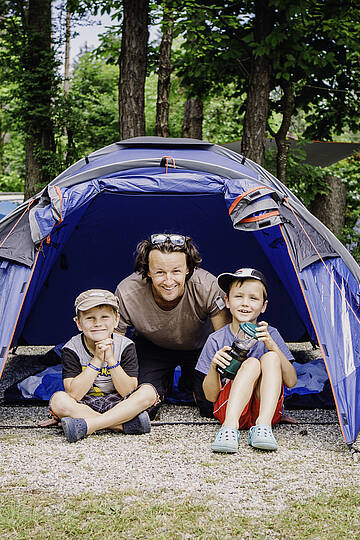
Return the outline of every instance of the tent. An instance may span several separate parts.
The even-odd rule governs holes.
[[[290,148],[297,153],[296,150],[305,152],[304,162],[316,166],[325,167],[342,160],[360,151],[360,143],[353,143],[329,141],[330,142],[320,141],[300,141],[289,138],[286,140],[290,144]],[[241,141],[235,141],[221,145],[236,152],[241,152]],[[267,138],[264,149],[276,151],[276,144],[275,139]]]
[[[73,311],[74,298],[83,290],[92,287],[114,290],[118,282],[133,271],[134,253],[137,242],[155,232],[176,232],[191,235],[203,256],[203,267],[215,274],[245,266],[260,268],[268,278],[270,295],[266,317],[269,323],[277,327],[287,341],[310,339],[320,347],[332,387],[344,440],[351,445],[360,430],[360,295],[360,268],[347,250],[325,226],[320,223],[288,189],[263,168],[235,152],[207,142],[190,139],[168,139],[153,137],[140,137],[119,142],[92,153],[68,168],[32,199],[25,202],[0,222],[0,365],[1,373],[10,348],[16,344],[51,345],[63,342],[74,334]]]

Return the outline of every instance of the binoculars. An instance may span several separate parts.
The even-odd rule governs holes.
[[[241,329],[247,337],[245,339],[241,339],[237,338],[232,342],[231,350],[227,352],[231,357],[232,359],[229,365],[224,369],[217,365],[217,370],[221,376],[232,380],[235,378],[236,374],[242,363],[247,357],[248,352],[252,348],[255,343],[256,337],[256,324],[247,322],[245,323],[241,323],[239,330]]]

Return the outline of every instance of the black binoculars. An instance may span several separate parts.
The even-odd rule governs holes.
[[[236,374],[242,363],[247,357],[248,352],[254,344],[254,340],[256,340],[256,324],[250,323],[240,323],[240,329],[251,339],[241,340],[235,339],[232,344],[231,350],[227,352],[231,357],[232,359],[229,365],[224,369],[217,365],[217,370],[221,376],[232,380],[235,378]]]

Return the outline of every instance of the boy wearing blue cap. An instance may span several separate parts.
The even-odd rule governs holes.
[[[277,330],[264,321],[258,322],[258,317],[265,312],[267,305],[267,284],[264,275],[256,269],[242,268],[233,273],[224,273],[218,276],[218,284],[226,294],[225,300],[232,317],[232,322],[209,336],[200,355],[196,369],[206,375],[203,383],[203,387],[206,398],[214,403],[214,415],[223,425],[217,433],[211,448],[214,452],[237,453],[240,434],[238,429],[249,429],[248,443],[255,448],[266,450],[277,450],[277,445],[271,426],[281,421],[283,406],[283,384],[291,388],[296,384],[297,379],[295,370],[291,363],[294,359],[284,341]],[[242,331],[244,323],[256,325],[254,336],[256,340],[242,363],[233,380],[224,381],[218,370],[223,371],[230,365],[232,359],[229,353],[233,341]]]

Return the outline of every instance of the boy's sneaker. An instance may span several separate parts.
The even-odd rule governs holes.
[[[151,425],[149,416],[147,411],[144,411],[138,415],[131,420],[123,424],[123,430],[125,434],[142,434],[149,433],[151,429]]]
[[[240,435],[239,430],[228,426],[222,426],[216,434],[215,439],[211,446],[211,450],[214,452],[229,453],[234,453],[238,452],[239,437]]]
[[[75,442],[86,437],[87,431],[87,425],[85,420],[81,418],[64,417],[61,421],[61,424],[66,438],[70,443]]]
[[[251,427],[249,431],[248,442],[249,445],[255,448],[266,450],[277,450],[278,446],[275,438],[272,432],[271,426],[267,425],[256,425]]]

